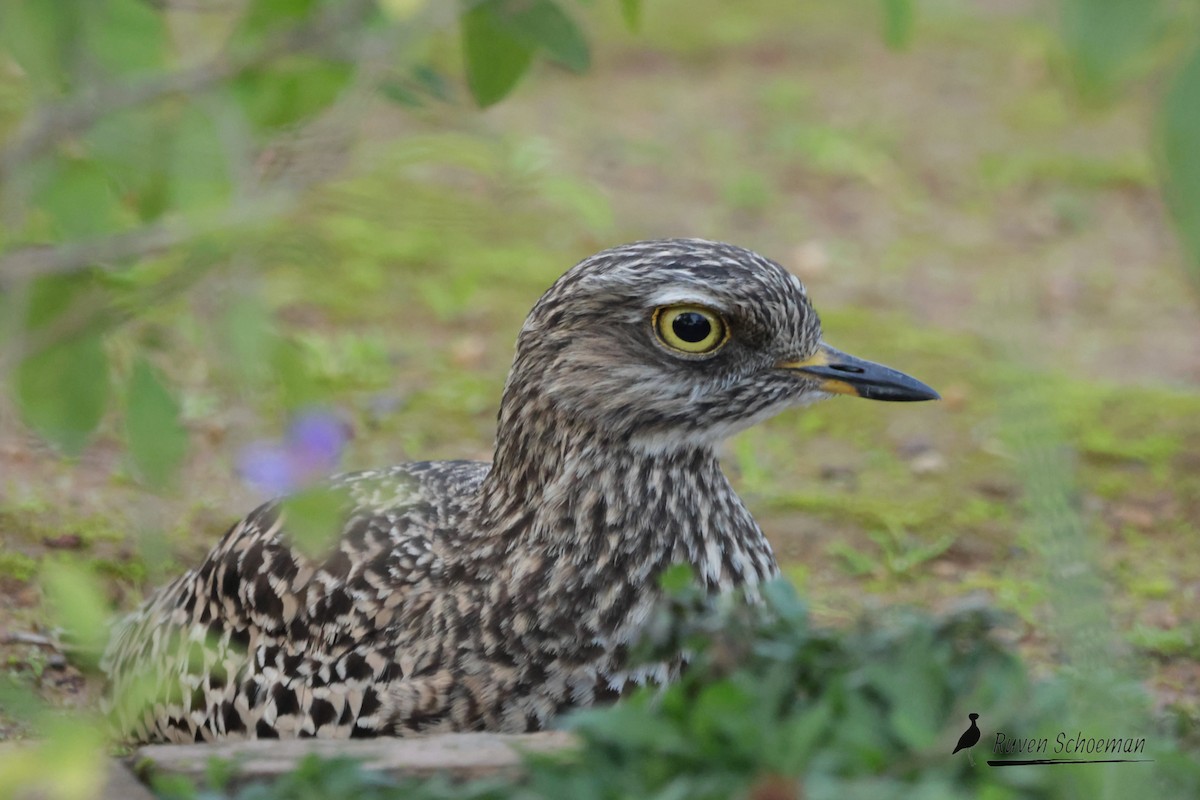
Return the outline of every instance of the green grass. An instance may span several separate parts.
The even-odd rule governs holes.
[[[24,582],[31,580],[36,574],[39,561],[35,558],[20,552],[0,552],[0,575]]]

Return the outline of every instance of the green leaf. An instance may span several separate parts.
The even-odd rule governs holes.
[[[226,362],[241,382],[254,387],[261,385],[270,374],[273,350],[281,345],[278,337],[273,328],[270,313],[257,292],[244,289],[231,298],[223,313],[219,333],[223,344],[222,353]]]
[[[189,211],[209,209],[227,202],[232,190],[232,183],[226,150],[213,119],[198,108],[188,107],[176,125],[176,135],[171,145],[170,162],[169,202],[172,209],[178,211]]]
[[[902,649],[897,658],[889,664],[886,674],[880,676],[880,690],[889,696],[891,707],[888,719],[898,737],[910,748],[917,751],[930,747],[938,736],[945,709],[944,682],[941,665],[929,657],[929,643],[925,637],[913,634],[902,645]]]
[[[521,37],[513,33],[502,14],[503,1],[488,0],[473,7],[462,16],[461,32],[468,86],[477,103],[482,107],[493,105],[509,93],[529,67],[535,48]]]
[[[269,130],[296,124],[321,112],[334,102],[353,76],[353,69],[347,64],[306,56],[292,56],[273,62],[270,66],[246,72],[233,82],[233,92],[250,122],[259,129]]]
[[[320,5],[320,0],[252,0],[246,5],[242,19],[232,38],[233,43],[237,46],[254,47],[271,35],[298,25]]]
[[[126,428],[129,451],[137,471],[146,483],[158,487],[169,485],[186,453],[188,441],[186,431],[180,422],[180,411],[178,403],[163,384],[157,373],[144,358],[138,358],[128,384],[126,410]]]
[[[103,66],[113,73],[123,75],[149,72],[162,67],[167,49],[167,34],[164,15],[151,3],[144,0],[93,0],[85,4],[89,53]]]
[[[631,31],[637,31],[640,27],[641,22],[642,6],[641,0],[620,0],[622,16],[627,27]]]
[[[282,502],[285,518],[285,525],[292,543],[302,552],[314,559],[322,559],[328,556],[331,547],[335,544],[345,513],[346,499],[343,492],[325,487],[312,487],[285,498]]]
[[[728,680],[720,680],[703,687],[690,702],[690,724],[700,743],[711,742],[723,743],[721,734],[740,721],[744,721],[751,704],[751,698],[746,690]]]
[[[93,237],[116,230],[121,224],[121,209],[109,177],[94,161],[73,159],[59,162],[55,173],[37,197],[39,205],[53,219],[57,234],[69,239]]]
[[[884,41],[891,48],[897,50],[905,49],[910,44],[914,27],[915,9],[915,0],[882,0],[884,15]]]
[[[11,55],[30,79],[35,91],[42,95],[58,93],[67,88],[80,35],[81,0],[57,0],[53,3],[42,0],[5,0],[0,6],[0,43]]]
[[[659,583],[665,594],[670,595],[677,595],[690,589],[695,583],[695,574],[690,565],[683,563],[677,563],[665,569],[659,579]]]
[[[100,585],[91,573],[79,565],[62,561],[49,561],[44,564],[39,582],[45,594],[52,617],[57,626],[64,629],[68,638],[75,647],[76,656],[83,655],[89,663],[95,664],[102,652],[107,639],[109,607]]]
[[[30,331],[44,327],[67,312],[76,303],[80,296],[94,288],[94,280],[91,275],[83,274],[45,276],[35,281],[29,296],[25,314],[25,328]]]
[[[276,342],[271,363],[277,382],[280,393],[279,400],[286,408],[293,409],[316,403],[321,397],[312,368],[305,356],[305,351],[293,340],[281,339]]]
[[[86,334],[52,343],[46,349],[23,358],[14,371],[12,388],[23,420],[34,430],[69,454],[76,454],[81,450],[102,418],[107,402],[109,389],[108,363],[99,334]],[[25,329],[30,332],[56,333],[52,325],[65,320],[82,294],[95,286],[89,275],[43,277],[33,284],[25,314]]]
[[[785,719],[782,724],[782,736],[787,744],[780,749],[788,757],[795,760],[797,770],[807,762],[811,755],[828,736],[829,729],[839,723],[830,700],[827,695],[819,702],[806,706],[803,710],[794,712],[790,719]]]
[[[530,3],[511,3],[507,6],[513,10],[503,15],[504,23],[513,33],[530,45],[542,47],[549,57],[576,72],[584,72],[590,65],[590,55],[587,41],[574,21],[552,0],[535,0]]]
[[[39,353],[25,358],[18,366],[14,375],[17,401],[23,420],[34,430],[70,455],[79,454],[102,418],[108,401],[109,381],[108,362],[99,335],[87,335],[54,345]]]
[[[1200,151],[1196,148],[1200,139],[1200,48],[1196,48],[1177,76],[1166,98],[1162,112],[1160,130],[1165,181],[1164,190],[1167,202],[1185,249],[1190,258],[1187,264],[1191,278],[1200,286]]]
[[[151,220],[162,214],[166,208],[168,189],[168,165],[171,142],[170,137],[176,126],[177,115],[175,108],[155,107],[131,109],[103,115],[85,135],[84,140],[95,163],[111,180],[116,190],[134,209],[141,220]]]
[[[1093,102],[1103,102],[1111,96],[1118,83],[1127,76],[1132,61],[1148,50],[1161,29],[1161,0],[1062,0],[1062,36],[1070,58],[1077,88],[1084,99]]]

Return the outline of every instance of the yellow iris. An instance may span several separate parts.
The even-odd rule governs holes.
[[[712,353],[725,344],[729,337],[728,327],[722,317],[712,310],[701,306],[683,304],[659,308],[655,311],[653,322],[656,333],[662,342],[670,348],[692,355]]]

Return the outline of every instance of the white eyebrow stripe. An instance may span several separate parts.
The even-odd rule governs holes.
[[[672,287],[650,296],[650,304],[656,307],[680,304],[693,304],[707,307],[720,311],[725,311],[721,303],[713,296],[692,287]]]

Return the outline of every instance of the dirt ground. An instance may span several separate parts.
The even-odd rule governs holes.
[[[803,277],[834,345],[915,374],[943,392],[944,403],[902,407],[845,400],[786,415],[729,443],[724,463],[819,617],[839,625],[878,605],[902,602],[937,608],[981,597],[1013,613],[1020,646],[1047,670],[1071,658],[1059,635],[1074,622],[1054,593],[1059,552],[1045,543],[1067,541],[1088,572],[1101,578],[1102,634],[1133,654],[1160,707],[1200,715],[1200,551],[1192,545],[1200,520],[1200,295],[1189,282],[1158,192],[1152,123],[1169,53],[1148,67],[1106,108],[1084,108],[1072,92],[1058,41],[1040,4],[925,4],[911,48],[898,53],[883,46],[873,4],[648,2],[642,32],[623,32],[613,10],[589,16],[596,45],[592,70],[580,77],[543,65],[509,100],[481,114],[459,98],[415,113],[381,105],[363,124],[365,139],[342,180],[314,193],[287,232],[255,250],[251,265],[232,264],[112,338],[116,355],[147,349],[179,385],[193,449],[178,485],[158,495],[141,488],[124,463],[116,415],[77,462],[65,462],[21,429],[10,406],[0,407],[0,654],[10,675],[60,706],[88,707],[97,686],[57,650],[37,577],[45,559],[80,559],[100,577],[114,608],[127,609],[154,586],[201,556],[230,522],[260,499],[235,473],[245,442],[278,436],[287,417],[269,395],[238,384],[220,341],[223,307],[248,282],[313,365],[322,404],[337,410],[355,432],[342,466],[352,469],[416,458],[488,457],[499,393],[519,321],[543,288],[574,261],[611,243],[664,236],[698,236],[735,242],[774,258]],[[1067,499],[1079,537],[1038,511],[1045,491]],[[1029,468],[1043,450],[1063,455],[1049,482]],[[21,723],[4,716],[0,738],[22,734]]]

